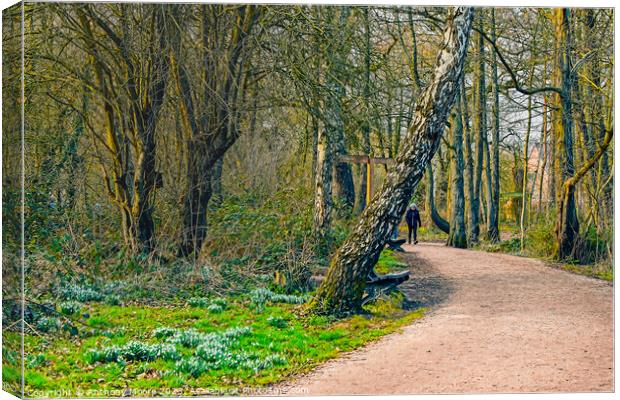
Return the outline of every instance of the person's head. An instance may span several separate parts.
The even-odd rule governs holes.
[[[416,210],[417,208],[416,204],[412,203],[410,206],[411,211],[412,210]]]

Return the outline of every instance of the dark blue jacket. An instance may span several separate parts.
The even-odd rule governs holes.
[[[416,210],[408,209],[405,217],[407,225],[410,227],[416,227],[421,226],[421,221],[419,212],[416,208]]]

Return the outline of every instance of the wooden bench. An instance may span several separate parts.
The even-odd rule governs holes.
[[[381,296],[387,294],[396,289],[397,286],[409,279],[410,272],[409,270],[403,271],[397,273],[381,275],[377,274],[374,270],[368,275],[366,282],[366,289],[365,287],[366,294],[362,299],[362,305],[364,305],[375,300]]]

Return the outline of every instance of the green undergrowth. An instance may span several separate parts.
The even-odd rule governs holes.
[[[446,233],[437,228],[434,224],[430,226],[423,226],[418,229],[418,241],[446,241],[448,237]],[[406,239],[407,232],[405,227],[404,236]]]
[[[555,239],[553,221],[544,220],[533,225],[526,231],[525,246],[522,250],[518,226],[511,224],[502,224],[500,232],[509,232],[510,237],[497,243],[491,243],[483,238],[474,248],[478,250],[489,252],[496,252],[539,259],[543,261],[549,266],[582,275],[607,281],[614,281],[614,269],[612,263],[608,259],[593,257],[593,253],[599,254],[604,252],[605,241],[591,229],[587,229],[581,238],[580,247],[584,256],[582,262],[567,260],[563,262],[559,262],[553,259]]]
[[[553,267],[581,275],[596,278],[610,282],[614,281],[614,272],[613,265],[606,263],[602,263],[591,265],[585,265],[562,263],[549,262],[548,264]]]
[[[383,250],[375,267],[375,272],[381,274],[385,274],[393,272],[399,272],[408,269],[408,264],[404,263],[398,259],[396,254],[392,250],[386,249]]]
[[[401,308],[402,297],[394,295],[366,307],[367,314],[336,320],[320,316],[305,315],[303,303],[308,296],[280,295],[261,288],[246,296],[185,301],[165,306],[113,305],[102,302],[86,302],[81,304],[79,333],[31,334],[25,335],[26,363],[26,395],[30,397],[119,396],[127,389],[145,396],[197,394],[196,390],[225,393],[242,388],[260,388],[309,370],[320,363],[395,331],[423,315],[424,310],[406,311]],[[3,374],[6,387],[19,379],[19,370],[5,362]],[[18,339],[17,333],[5,332],[7,339]],[[3,358],[10,361],[18,355],[8,353]]]

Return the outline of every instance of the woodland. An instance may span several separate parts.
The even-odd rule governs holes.
[[[27,3],[3,10],[3,198],[3,389],[33,397],[122,395],[126,390],[171,390],[173,394],[201,394],[200,389],[232,390],[244,386],[261,387],[287,379],[424,316],[424,308],[403,309],[403,294],[394,294],[362,306],[367,275],[412,268],[384,246],[396,226],[404,233],[403,213],[412,202],[418,205],[422,218],[419,241],[441,242],[448,246],[538,258],[559,268],[612,281],[613,277],[614,9],[358,6],[95,3]],[[347,155],[390,160],[377,164],[349,162]],[[19,358],[23,334],[25,358]]]

